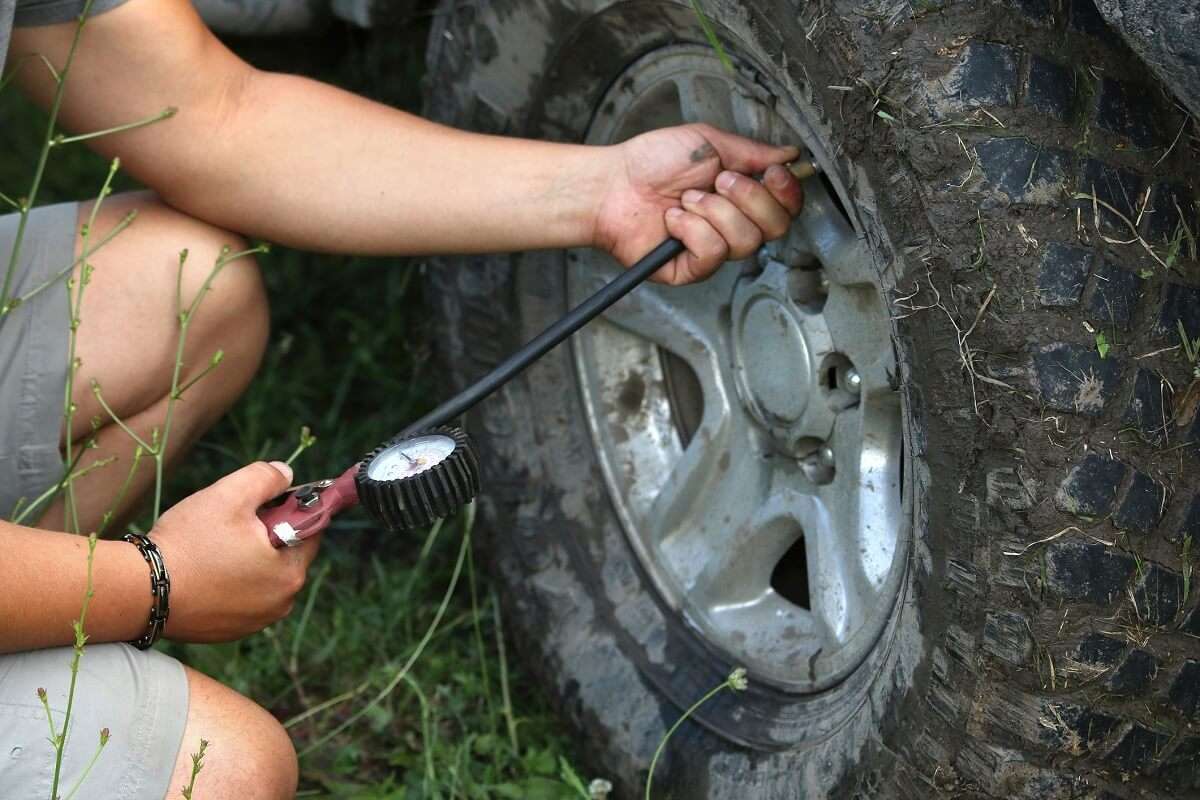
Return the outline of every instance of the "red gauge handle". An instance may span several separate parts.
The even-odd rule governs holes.
[[[359,500],[355,483],[357,463],[337,478],[302,485],[290,490],[258,510],[258,516],[265,526],[271,543],[276,548],[295,546],[326,529],[336,514],[357,504]]]

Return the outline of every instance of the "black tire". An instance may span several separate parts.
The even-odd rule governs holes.
[[[655,781],[660,797],[715,798],[996,796],[1000,797],[1174,797],[1200,786],[1195,760],[1200,751],[1200,616],[1191,589],[1191,542],[1200,532],[1196,471],[1200,397],[1176,327],[1200,339],[1194,140],[1164,90],[1104,25],[1089,1],[1024,0],[1018,5],[924,2],[793,4],[784,0],[704,3],[732,54],[785,86],[824,126],[820,133],[880,267],[879,280],[893,314],[913,512],[913,553],[895,613],[873,654],[840,685],[815,695],[792,695],[756,684],[747,693],[722,695],[674,737]],[[658,741],[683,707],[724,679],[731,667],[664,609],[643,574],[610,507],[581,410],[566,348],[551,354],[468,418],[484,462],[482,513],[508,614],[526,658],[621,798],[636,796]],[[578,141],[608,84],[636,57],[668,43],[705,41],[692,10],[678,1],[447,0],[437,14],[428,57],[429,109],[439,121],[486,132]],[[446,362],[459,386],[479,375],[565,310],[562,253],[441,260],[429,274]],[[1131,233],[1117,213],[1136,221],[1140,242]]]

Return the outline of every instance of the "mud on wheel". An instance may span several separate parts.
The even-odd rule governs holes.
[[[750,691],[720,696],[674,737],[655,785],[674,798],[1174,796],[1196,788],[1200,735],[1200,616],[1192,588],[1192,542],[1200,532],[1196,479],[1200,396],[1191,341],[1200,338],[1194,134],[1168,96],[1087,4],[705,2],[735,70],[723,69],[686,2],[454,2],[439,7],[429,53],[430,110],[437,119],[474,130],[603,144],[676,122],[707,122],[763,139],[803,144],[826,173],[807,182],[808,205],[787,238],[693,288],[642,288],[467,420],[483,454],[485,518],[497,577],[528,660],[623,796],[634,796],[661,736],[684,708],[741,664],[750,670]],[[430,271],[447,360],[460,384],[477,376],[613,273],[614,264],[584,251],[465,259]]]

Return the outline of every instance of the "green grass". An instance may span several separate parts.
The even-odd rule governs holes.
[[[476,566],[487,561],[479,554],[465,564],[456,591],[446,600],[442,622],[408,675],[397,675],[440,610],[457,561],[464,532],[461,519],[448,522],[436,537],[387,535],[374,528],[362,514],[350,513],[335,521],[292,617],[245,641],[217,646],[166,645],[168,652],[257,700],[283,720],[304,717],[289,728],[300,751],[321,743],[301,759],[302,795],[356,798],[579,798],[581,784],[569,766],[580,756],[516,662],[504,661],[495,595]],[[256,458],[285,458],[295,446],[301,425],[309,425],[319,441],[294,464],[299,480],[333,476],[430,406],[441,384],[432,358],[418,266],[414,262],[314,256],[277,247],[261,260],[272,301],[272,340],[261,374],[240,403],[202,441],[168,483],[168,504]],[[338,28],[320,44],[290,41],[236,43],[248,59],[267,67],[303,71],[404,107],[416,109],[425,29],[417,25],[378,39]],[[16,195],[27,185],[40,136],[39,114],[8,90],[0,101],[0,190]],[[107,163],[78,146],[54,152],[41,203],[92,197],[106,172]],[[206,757],[209,763],[231,755],[214,739]],[[197,800],[205,798],[204,774],[194,785]],[[361,718],[338,733],[337,729],[365,708]],[[198,751],[199,741],[183,743],[188,752]],[[396,688],[369,705],[392,682]],[[127,179],[117,189],[134,188]]]

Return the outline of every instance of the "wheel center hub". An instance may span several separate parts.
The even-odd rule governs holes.
[[[800,458],[812,451],[816,442],[829,437],[835,416],[819,376],[833,348],[828,326],[820,311],[820,277],[815,273],[795,270],[771,258],[761,258],[762,272],[755,277],[743,277],[735,287],[731,303],[734,381],[744,410],[774,439],[776,449]]]
[[[784,423],[795,423],[802,417],[812,391],[812,358],[800,321],[788,306],[771,296],[760,295],[749,302],[736,329],[737,345],[740,356],[738,363],[744,379],[741,383],[743,403],[763,416]]]

